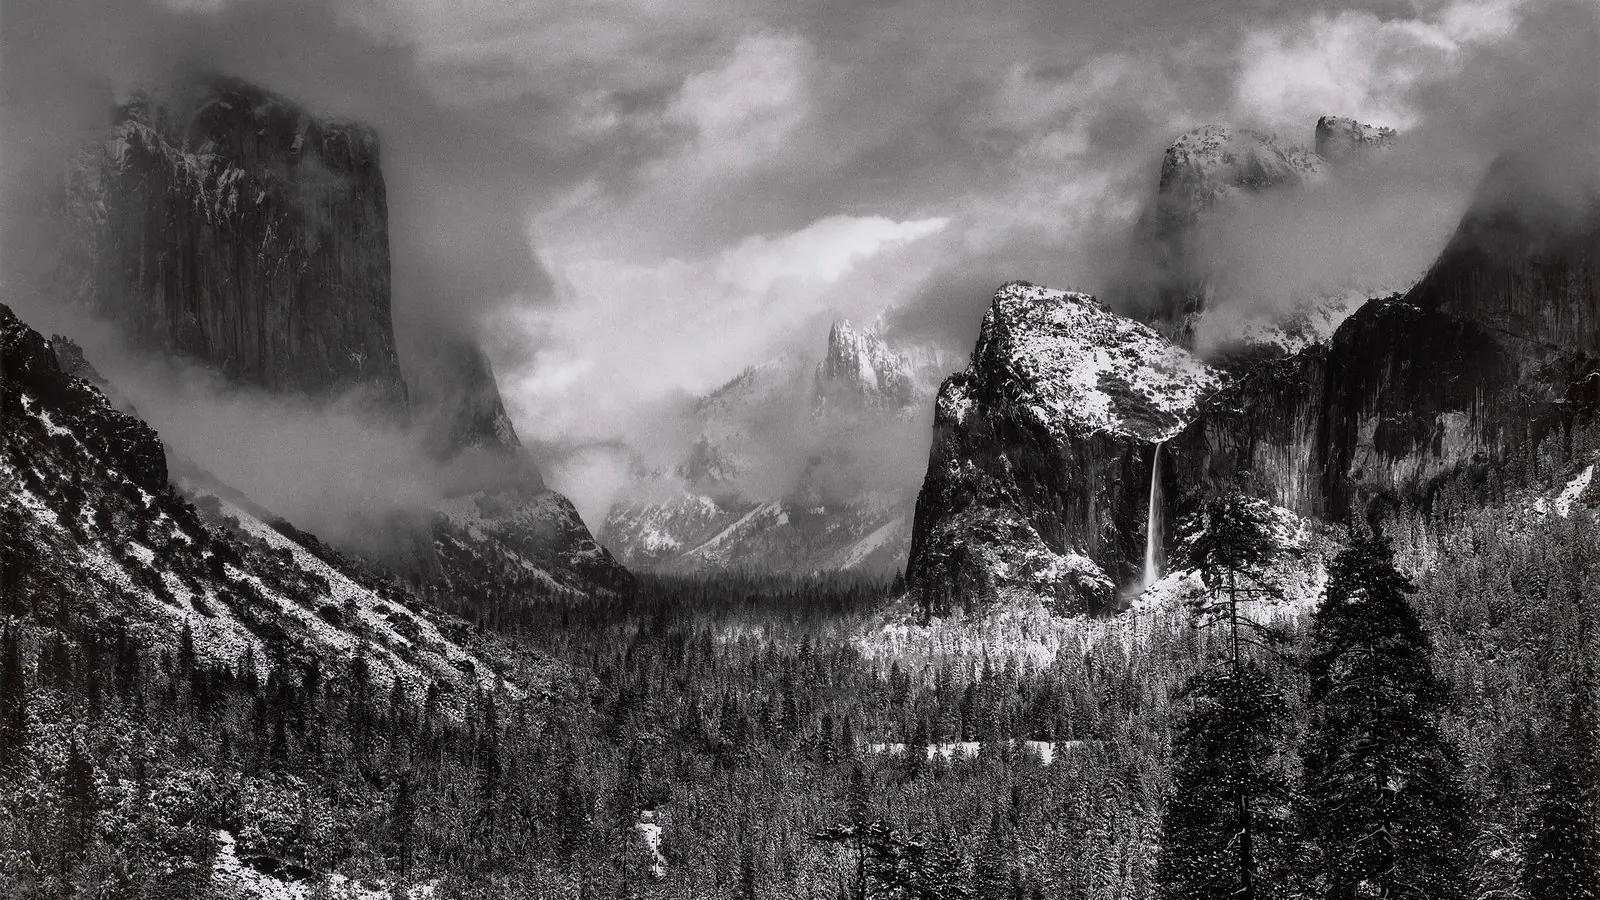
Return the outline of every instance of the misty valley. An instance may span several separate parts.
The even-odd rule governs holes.
[[[3,16],[7,125],[0,284],[0,897],[230,900],[612,898],[899,900],[1600,900],[1600,139],[1600,82],[1566,70],[1600,35],[1587,5],[1438,2],[1403,13],[1203,10],[1007,10],[984,22],[912,3],[854,12],[573,11],[304,4],[132,4],[101,16],[37,5]],[[1106,47],[1034,48],[1079,27]],[[1001,66],[974,48],[992,33],[1019,54]],[[924,96],[923,77],[961,86],[961,100]]]

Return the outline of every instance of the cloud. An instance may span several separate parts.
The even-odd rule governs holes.
[[[1242,39],[1237,50],[1240,68],[1236,105],[1244,116],[1271,127],[1303,126],[1308,110],[1378,122],[1403,130],[1414,128],[1426,113],[1414,102],[1417,86],[1455,76],[1465,53],[1473,46],[1503,40],[1515,29],[1518,0],[1463,0],[1416,18],[1382,17],[1368,10],[1323,11],[1291,25],[1252,29]]]
[[[505,391],[519,419],[538,423],[537,436],[550,440],[603,440],[637,433],[661,406],[713,389],[750,365],[799,343],[821,343],[828,319],[837,313],[867,318],[878,313],[882,293],[919,276],[918,245],[941,232],[949,223],[942,219],[897,221],[882,217],[832,216],[780,235],[753,235],[704,257],[627,259],[595,254],[592,246],[546,243],[545,259],[558,284],[556,305],[522,310],[503,325],[528,337],[520,342],[535,348],[528,364],[510,378]]]
[[[552,483],[571,490],[610,476],[571,448],[666,432],[688,397],[773,354],[819,343],[833,312],[866,319],[890,308],[895,329],[964,357],[994,286],[1013,277],[1104,292],[1114,288],[1122,246],[1154,184],[1162,150],[1177,134],[1209,121],[1263,127],[1304,143],[1318,114],[1337,113],[1406,128],[1381,228],[1356,230],[1358,195],[1323,201],[1318,219],[1264,205],[1257,213],[1279,251],[1259,257],[1258,294],[1300,265],[1409,267],[1504,143],[1592,147],[1593,114],[1570,86],[1593,78],[1593,4],[1562,0],[1134,1],[1030,0],[998,7],[965,7],[929,0],[863,4],[715,3],[708,0],[317,0],[184,2],[15,0],[0,19],[0,74],[4,74],[5,276],[13,280],[28,257],[29,220],[16,205],[16,185],[47,183],[50,168],[102,115],[119,86],[194,68],[228,69],[326,114],[366,119],[380,131],[390,199],[396,324],[406,365],[445,334],[485,340],[520,433],[554,448]]]
[[[667,108],[667,117],[689,123],[696,132],[696,142],[685,154],[704,177],[772,161],[785,142],[806,119],[809,102],[807,78],[810,61],[808,44],[796,37],[765,32],[742,37],[725,63],[716,68],[690,75]]]

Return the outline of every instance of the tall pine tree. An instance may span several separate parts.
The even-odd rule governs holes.
[[[1251,649],[1272,646],[1271,631],[1245,614],[1240,602],[1264,594],[1262,574],[1278,550],[1266,504],[1235,492],[1208,501],[1179,550],[1180,562],[1200,569],[1208,592],[1190,605],[1196,628],[1224,627],[1226,634],[1226,654],[1187,683],[1182,694],[1191,706],[1176,735],[1174,794],[1163,821],[1164,837],[1156,875],[1164,900],[1193,900],[1234,895],[1248,900],[1279,895],[1286,881],[1289,832],[1289,781],[1277,759],[1287,706],[1271,672],[1250,658]]]
[[[1305,823],[1318,853],[1313,877],[1328,900],[1368,897],[1449,900],[1463,896],[1467,867],[1466,812],[1458,758],[1439,728],[1438,718],[1446,690],[1433,670],[1431,641],[1407,599],[1414,586],[1395,566],[1391,547],[1381,535],[1358,533],[1331,565],[1325,596],[1314,618],[1309,666],[1311,715],[1304,754]]]

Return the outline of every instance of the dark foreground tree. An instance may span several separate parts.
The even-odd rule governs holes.
[[[1186,687],[1183,696],[1192,705],[1175,737],[1174,794],[1163,819],[1163,837],[1156,878],[1163,900],[1201,900],[1219,897],[1264,898],[1280,896],[1288,880],[1291,839],[1289,780],[1275,758],[1283,743],[1284,699],[1267,671],[1248,660],[1237,667],[1222,666],[1197,675]]]
[[[1382,536],[1362,533],[1331,563],[1325,596],[1314,620],[1309,668],[1311,713],[1304,757],[1307,832],[1318,850],[1313,877],[1330,900],[1364,897],[1452,900],[1463,895],[1466,869],[1466,811],[1457,756],[1439,729],[1438,714],[1446,692],[1433,669],[1431,642],[1406,597],[1414,590],[1408,578],[1396,568],[1391,547]]]
[[[1289,793],[1282,767],[1273,761],[1282,742],[1286,704],[1272,674],[1251,659],[1249,653],[1276,649],[1273,631],[1248,615],[1241,602],[1264,596],[1263,573],[1278,550],[1267,505],[1235,491],[1209,501],[1196,517],[1178,555],[1183,564],[1200,569],[1207,591],[1189,604],[1196,629],[1223,627],[1227,643],[1225,658],[1188,681],[1182,695],[1191,706],[1175,737],[1174,796],[1163,821],[1164,836],[1157,877],[1162,897],[1173,900],[1227,896],[1251,900],[1278,895],[1284,883]]]

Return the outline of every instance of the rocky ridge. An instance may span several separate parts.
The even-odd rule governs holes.
[[[196,655],[207,664],[265,676],[275,667],[317,661],[328,672],[341,672],[358,656],[366,660],[373,682],[386,688],[396,681],[417,700],[433,684],[450,704],[481,690],[520,690],[497,673],[514,668],[508,649],[483,644],[464,623],[436,613],[393,579],[347,558],[242,500],[198,490],[186,497],[170,487],[160,438],[144,423],[114,408],[93,385],[62,370],[52,345],[0,305],[0,358],[3,362],[4,429],[0,431],[0,493],[5,497],[1,581],[6,597],[70,597],[72,613],[96,629],[127,630],[142,643],[176,652],[180,633],[190,633]]]

